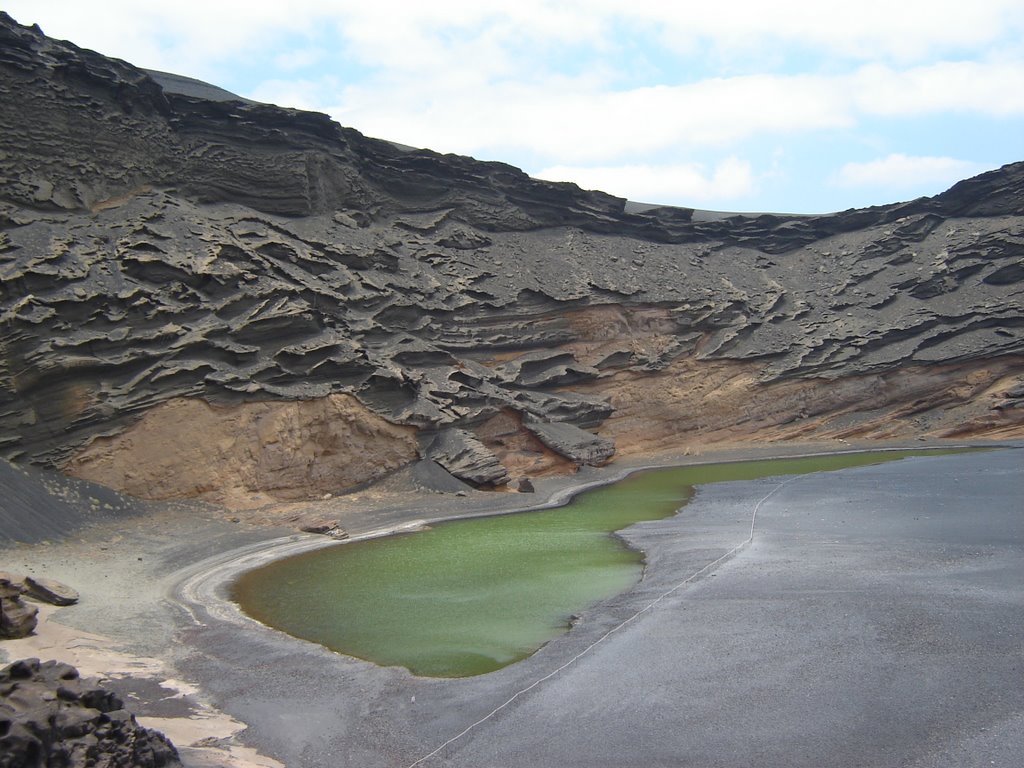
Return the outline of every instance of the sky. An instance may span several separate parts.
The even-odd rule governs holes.
[[[569,182],[643,202],[731,211],[826,212],[906,200],[943,191],[959,180],[1024,158],[1024,0],[502,0],[421,0],[157,1],[6,0],[2,8],[22,24],[38,23],[46,33],[140,66],[198,78],[252,99],[326,113],[364,134],[418,147],[510,163],[539,178]]]

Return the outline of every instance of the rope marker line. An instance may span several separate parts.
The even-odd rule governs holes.
[[[666,591],[611,629],[560,666],[514,694],[487,714],[428,753],[407,766],[407,768],[415,768],[436,755],[467,734],[492,718],[522,696],[558,674],[587,654],[606,639],[650,610],[667,597],[731,557],[741,549],[753,541],[757,514],[764,502],[788,484],[798,479],[804,475],[794,475],[774,487],[753,506],[750,531],[746,539],[712,562],[701,568]]]

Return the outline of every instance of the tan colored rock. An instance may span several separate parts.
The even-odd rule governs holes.
[[[473,432],[495,455],[512,477],[527,476],[536,477],[550,475],[571,474],[578,468],[573,462],[544,445],[523,423],[521,415],[509,409],[504,409],[481,424],[474,427]]]
[[[37,624],[38,607],[27,604],[21,599],[23,589],[22,584],[9,578],[9,574],[0,575],[0,639],[8,639],[25,637],[33,633]]]
[[[697,450],[702,446],[756,441],[846,439],[886,439],[972,437],[1006,439],[1024,437],[1024,408],[996,408],[1018,380],[1021,358],[1008,357],[992,362],[942,366],[907,366],[896,371],[832,379],[792,379],[762,383],[760,363],[704,360],[688,357],[677,360],[662,371],[647,375],[626,371],[576,388],[609,398],[616,411],[597,432],[614,441],[619,455],[638,455],[677,450]]]
[[[24,580],[24,594],[31,598],[57,606],[68,606],[77,603],[79,599],[79,594],[75,589],[55,580],[39,577],[26,576]]]
[[[140,421],[117,436],[97,439],[74,456],[63,469],[68,473],[145,499],[201,498],[239,509],[271,502],[313,499],[369,481],[418,458],[415,428],[395,425],[372,413],[351,396],[335,394],[316,400],[247,403],[223,407],[211,405],[199,399],[174,399],[150,409]]]

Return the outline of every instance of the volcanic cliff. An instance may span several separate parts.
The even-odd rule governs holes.
[[[461,479],[489,488],[519,477],[607,462],[618,453],[682,450],[714,443],[757,440],[1024,435],[1024,162],[965,181],[937,197],[828,215],[723,215],[682,208],[649,208],[568,184],[541,182],[508,165],[404,147],[366,137],[322,115],[251,102],[198,82],[144,70],[42,35],[0,13],[0,456],[54,468],[146,498],[200,497],[241,502],[309,497],[352,487],[417,461],[435,462]]]

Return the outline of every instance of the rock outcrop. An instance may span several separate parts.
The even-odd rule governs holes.
[[[63,607],[76,604],[80,597],[78,592],[73,588],[56,580],[40,577],[26,576],[23,580],[23,590],[25,595],[33,599],[50,604]]]
[[[82,680],[74,667],[53,661],[41,662],[37,658],[13,662],[0,671],[0,766],[60,766],[68,768],[87,768],[91,766],[110,768],[159,768],[181,766],[176,749],[162,734],[140,726],[115,694]]]
[[[374,480],[418,458],[418,446],[414,427],[395,425],[368,410],[350,395],[330,394],[315,400],[243,402],[213,405],[197,398],[177,398],[159,403],[145,412],[141,419],[117,435],[95,439],[63,466],[73,475],[151,499],[168,499],[185,496],[238,506],[313,498]]]
[[[215,88],[134,67],[47,37],[2,15],[0,22],[0,433],[0,456],[68,471],[146,497],[292,499],[338,491],[419,459],[435,461],[457,477],[488,486],[515,477],[602,463],[618,452],[681,447],[717,440],[917,434],[1020,436],[1024,425],[1024,162],[981,175],[932,198],[829,215],[719,215],[682,208],[647,208],[577,186],[538,181],[507,165],[401,147],[364,136],[321,115],[245,101]],[[245,418],[210,434],[208,412],[302,414]],[[367,435],[366,451],[337,449],[354,435]],[[451,436],[472,449],[460,460]],[[352,421],[335,415],[339,397]]]
[[[9,639],[27,637],[33,633],[37,625],[38,608],[25,602],[22,598],[24,591],[23,583],[9,574],[0,573],[0,639]]]
[[[463,429],[449,428],[438,434],[431,444],[428,452],[434,461],[455,477],[479,486],[491,486],[502,485],[508,482],[509,475],[506,469],[486,446],[469,432]]]
[[[528,418],[524,423],[539,439],[546,446],[580,466],[586,465],[597,466],[604,464],[611,460],[615,452],[614,443],[610,440],[593,434],[567,423],[551,423]]]

